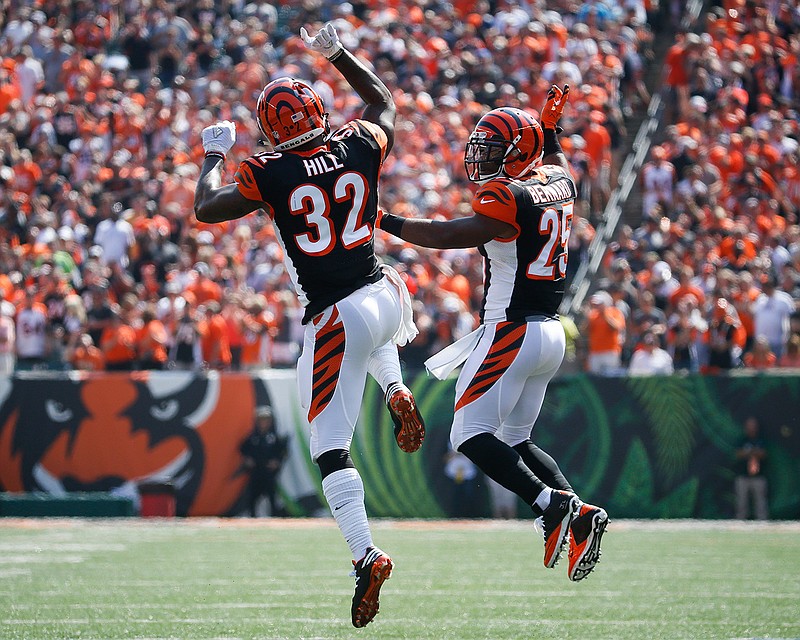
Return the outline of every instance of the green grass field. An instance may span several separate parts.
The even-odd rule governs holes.
[[[382,590],[381,612],[366,629],[352,629],[348,616],[354,580],[348,576],[349,552],[331,520],[119,520],[0,520],[0,639],[193,639],[352,638],[465,639],[548,638],[636,640],[667,639],[800,638],[800,524],[612,521],[604,540],[604,555],[594,574],[579,584],[566,579],[566,555],[554,570],[542,568],[542,543],[529,522],[432,522],[374,521],[374,541],[393,556],[396,570]]]

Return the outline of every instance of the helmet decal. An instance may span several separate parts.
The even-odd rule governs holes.
[[[266,85],[259,96],[256,109],[257,121],[259,128],[276,150],[281,151],[297,147],[320,135],[327,133],[327,117],[322,99],[311,86],[302,81],[287,77],[281,77]]]

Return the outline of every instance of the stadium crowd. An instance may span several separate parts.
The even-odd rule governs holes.
[[[705,14],[701,33],[679,33],[666,55],[663,81],[666,88],[665,131],[641,171],[642,217],[638,226],[625,226],[609,250],[599,292],[591,298],[587,318],[589,359],[598,362],[593,370],[625,371],[640,349],[661,351],[660,365],[652,361],[649,371],[717,371],[743,367],[761,370],[776,367],[800,367],[800,220],[800,9],[797,2],[725,1]]]
[[[450,218],[469,212],[471,188],[463,169],[463,146],[475,122],[486,110],[503,104],[537,110],[552,82],[573,86],[561,136],[582,195],[571,234],[570,274],[584,257],[621,162],[628,118],[650,100],[643,81],[658,30],[673,31],[679,23],[682,3],[630,0],[624,2],[372,0],[351,3],[135,0],[5,2],[0,29],[0,372],[29,368],[237,368],[294,366],[302,336],[299,309],[270,222],[259,214],[221,225],[198,224],[191,209],[201,155],[200,130],[219,119],[237,122],[237,143],[226,166],[229,171],[258,147],[259,133],[252,115],[258,93],[269,79],[288,74],[310,80],[330,108],[334,130],[363,108],[333,69],[307,50],[297,35],[300,27],[334,20],[344,44],[371,61],[394,94],[398,111],[396,144],[381,173],[381,205],[401,215]],[[796,2],[727,1],[706,16],[701,34],[679,34],[667,57],[664,81],[670,92],[666,135],[641,173],[644,208],[641,224],[623,228],[610,250],[579,341],[591,371],[624,371],[639,348],[666,351],[672,369],[703,370],[736,366],[799,365],[800,329],[796,320],[800,267],[797,107],[800,100],[800,19]],[[401,271],[412,293],[420,336],[401,351],[407,367],[419,367],[427,356],[476,327],[483,262],[475,250],[431,251],[410,246],[376,231],[376,251]],[[621,323],[603,322],[609,308]]]

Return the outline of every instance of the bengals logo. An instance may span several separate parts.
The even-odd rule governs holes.
[[[106,491],[135,486],[143,482],[170,480],[177,488],[177,513],[181,515],[231,515],[237,512],[246,488],[247,476],[238,473],[241,461],[238,444],[251,432],[254,406],[270,404],[264,384],[247,376],[234,374],[200,376],[190,373],[110,373],[55,380],[41,379],[0,379],[0,489],[8,491],[43,491],[55,494],[76,491]]]

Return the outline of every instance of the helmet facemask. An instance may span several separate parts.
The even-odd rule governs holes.
[[[466,146],[464,164],[469,179],[474,182],[484,181],[497,176],[502,172],[505,158],[512,149],[506,140],[489,139],[485,131],[475,131],[470,137]]]
[[[501,174],[513,179],[523,178],[529,174],[542,157],[543,137],[541,126],[530,114],[518,109],[507,107],[502,107],[491,111],[481,118],[470,137],[466,146],[464,164],[469,179],[474,182],[481,182],[495,177]]]

